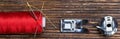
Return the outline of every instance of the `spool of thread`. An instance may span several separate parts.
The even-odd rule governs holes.
[[[37,27],[37,32],[35,33],[40,34],[41,33],[43,29],[42,26],[45,26],[45,19],[39,11],[34,11],[35,15],[38,17],[37,22],[31,14],[30,13],[32,12],[28,11],[18,11],[16,12],[0,12],[0,34],[34,34],[36,30]]]

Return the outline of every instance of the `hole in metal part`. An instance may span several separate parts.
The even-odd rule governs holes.
[[[107,24],[107,27],[111,27],[111,24]]]

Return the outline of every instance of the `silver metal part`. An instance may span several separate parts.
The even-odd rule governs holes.
[[[61,32],[82,32],[83,30],[82,24],[82,20],[80,19],[62,19],[61,22]]]
[[[109,16],[105,16],[101,22],[100,26],[98,26],[96,27],[103,31],[100,32],[103,32],[104,35],[109,36],[110,36],[116,33],[117,31],[117,25],[118,27],[117,22],[113,17]]]

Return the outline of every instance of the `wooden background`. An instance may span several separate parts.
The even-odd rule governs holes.
[[[117,22],[118,20],[119,24],[120,25],[120,0],[28,0],[29,3],[30,1],[30,4],[41,9],[42,2],[44,1],[45,3],[44,9],[43,10],[45,15],[48,16],[49,19],[56,25],[57,29],[56,29],[50,24],[51,23],[47,21],[47,22],[46,26],[47,25],[44,32],[40,35],[37,35],[36,39],[120,39],[120,26],[119,26],[118,30],[118,32],[114,35],[110,37],[106,37],[102,35],[104,34],[99,34],[99,33],[96,28],[95,26],[96,26],[101,19],[102,17],[107,16],[112,16],[117,19]],[[90,33],[89,31],[89,34],[73,33],[60,33],[60,20],[64,18],[68,18],[75,19],[73,18],[80,19],[88,19],[89,21],[90,22],[86,25],[83,26],[88,29],[89,29]],[[24,0],[0,0],[0,11],[8,12],[9,11],[29,11],[29,9],[26,4],[27,1]],[[0,39],[33,39],[33,35],[0,35]],[[34,10],[36,10],[35,8]]]

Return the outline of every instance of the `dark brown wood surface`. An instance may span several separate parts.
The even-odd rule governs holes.
[[[48,16],[49,19],[56,25],[57,29],[54,28],[50,23],[50,21],[49,23],[47,19],[47,22],[46,27],[44,32],[42,34],[38,35],[37,35],[36,39],[120,39],[120,0],[33,0],[28,0],[29,3],[34,6],[40,9],[41,9],[42,3],[44,1],[45,3],[45,5],[43,11],[46,16]],[[68,18],[73,19],[88,19],[89,21],[90,22],[86,25],[83,26],[88,29],[89,29],[90,32],[88,34],[74,33],[60,33],[60,20],[62,19],[66,18],[64,19]],[[114,35],[110,37],[106,37],[102,35],[104,34],[99,34],[99,33],[96,28],[95,26],[98,24],[102,17],[104,17],[105,16],[112,16],[117,19],[119,25],[118,32]],[[13,11],[29,11],[29,9],[26,4],[27,1],[25,0],[0,0],[0,11],[4,12]],[[13,39],[33,39],[33,35],[0,35],[0,39],[10,39],[8,38]],[[34,10],[36,10],[35,8]]]

